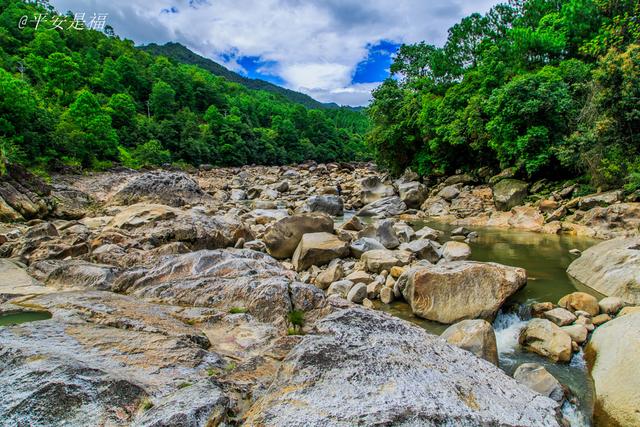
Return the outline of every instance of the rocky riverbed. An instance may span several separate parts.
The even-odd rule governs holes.
[[[424,183],[409,171],[395,181],[368,164],[309,164],[292,167],[203,168],[192,172],[119,170],[95,174],[54,176],[49,184],[13,165],[0,183],[0,316],[39,313],[35,321],[0,327],[0,416],[11,425],[133,425],[156,426],[244,425],[563,425],[562,402],[573,398],[547,370],[534,364],[521,365],[510,377],[500,367],[492,322],[506,302],[528,284],[527,271],[519,266],[469,260],[477,233],[466,228],[483,226],[610,239],[585,251],[569,268],[569,274],[596,291],[570,294],[556,301],[537,301],[519,339],[522,349],[565,364],[584,347],[596,388],[596,422],[603,426],[640,424],[640,378],[634,370],[640,339],[625,330],[640,330],[638,262],[640,205],[617,191],[573,198],[576,186],[542,182],[529,185],[506,171],[493,177],[482,171]],[[401,300],[418,317],[450,326],[440,338],[375,308]],[[454,225],[450,233],[422,225],[433,219]]]

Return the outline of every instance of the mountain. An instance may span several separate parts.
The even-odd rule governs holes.
[[[207,58],[201,56],[195,53],[180,43],[170,42],[164,45],[160,45],[153,43],[143,46],[139,46],[140,49],[156,56],[165,56],[181,63],[198,66],[210,72],[215,75],[224,77],[228,80],[242,85],[250,89],[267,91],[281,96],[290,101],[301,104],[308,108],[315,109],[335,109],[341,107],[335,103],[322,103],[305,94],[281,87],[266,81],[259,79],[253,79],[242,76]]]

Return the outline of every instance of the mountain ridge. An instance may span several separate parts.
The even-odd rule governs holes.
[[[341,106],[335,103],[323,103],[306,94],[282,87],[264,80],[249,78],[241,75],[208,58],[202,56],[192,51],[187,47],[177,42],[169,42],[162,45],[152,43],[145,45],[137,46],[137,48],[153,55],[158,56],[165,56],[178,62],[192,65],[196,65],[210,72],[215,75],[223,77],[232,82],[240,84],[250,89],[267,91],[281,96],[292,102],[299,103],[310,109],[329,109],[348,108],[357,111],[361,109],[348,106]]]

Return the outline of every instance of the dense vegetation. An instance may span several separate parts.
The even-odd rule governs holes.
[[[439,48],[423,43],[401,46],[391,69],[393,77],[384,82],[374,93],[374,100],[369,110],[374,125],[367,139],[375,149],[378,160],[397,173],[410,165],[423,175],[451,173],[459,169],[470,170],[483,166],[516,168],[521,175],[536,178],[584,177],[595,187],[605,188],[625,184],[630,191],[640,187],[640,4],[637,0],[515,0],[494,7],[485,15],[473,14],[451,28],[445,47]]]
[[[225,77],[228,81],[238,83],[250,89],[263,90],[277,94],[289,100],[303,105],[312,109],[339,108],[338,104],[332,103],[322,103],[305,94],[281,87],[266,81],[259,79],[253,79],[247,78],[238,74],[207,58],[202,57],[198,55],[179,43],[168,42],[164,45],[150,44],[139,48],[154,55],[165,56],[180,63],[195,65],[209,71],[218,76]]]
[[[155,56],[135,48],[131,41],[118,38],[107,28],[106,34],[100,31],[67,29],[73,18],[68,18],[63,29],[52,29],[51,17],[56,15],[50,6],[37,6],[14,0],[0,0],[0,155],[6,160],[22,162],[34,168],[46,169],[69,165],[100,169],[119,163],[132,167],[173,163],[228,165],[293,163],[311,159],[320,161],[361,159],[367,156],[362,139],[369,122],[363,114],[348,109],[312,110],[270,92],[250,90],[194,65],[180,64],[162,56]],[[49,15],[36,31],[32,23],[21,29],[17,25],[23,15],[33,19],[37,14]]]

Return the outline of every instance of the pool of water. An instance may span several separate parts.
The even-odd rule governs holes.
[[[526,309],[531,303],[549,301],[555,303],[566,294],[577,291],[587,292],[599,298],[603,296],[571,279],[566,273],[566,268],[577,257],[568,252],[572,249],[583,250],[597,243],[594,239],[491,228],[468,228],[479,233],[479,238],[470,243],[472,250],[471,260],[497,263],[525,268],[528,275],[528,284],[509,299],[494,322],[500,357],[500,367],[510,376],[521,363],[534,362],[541,364],[564,385],[570,389],[577,401],[573,404],[566,404],[563,411],[573,427],[590,426],[593,402],[593,385],[588,373],[581,353],[575,354],[570,364],[555,364],[542,357],[521,350],[517,341],[519,333],[529,317]],[[395,302],[390,305],[378,304],[379,309],[414,323],[435,334],[440,334],[449,326],[415,317],[406,302]],[[446,224],[430,222],[415,227],[418,229],[425,225],[446,232],[441,241],[449,240],[450,231],[456,227]]]
[[[16,313],[9,313],[0,315],[0,327],[5,326],[24,323],[42,320],[46,320],[51,318],[53,316],[48,312],[18,312]]]

